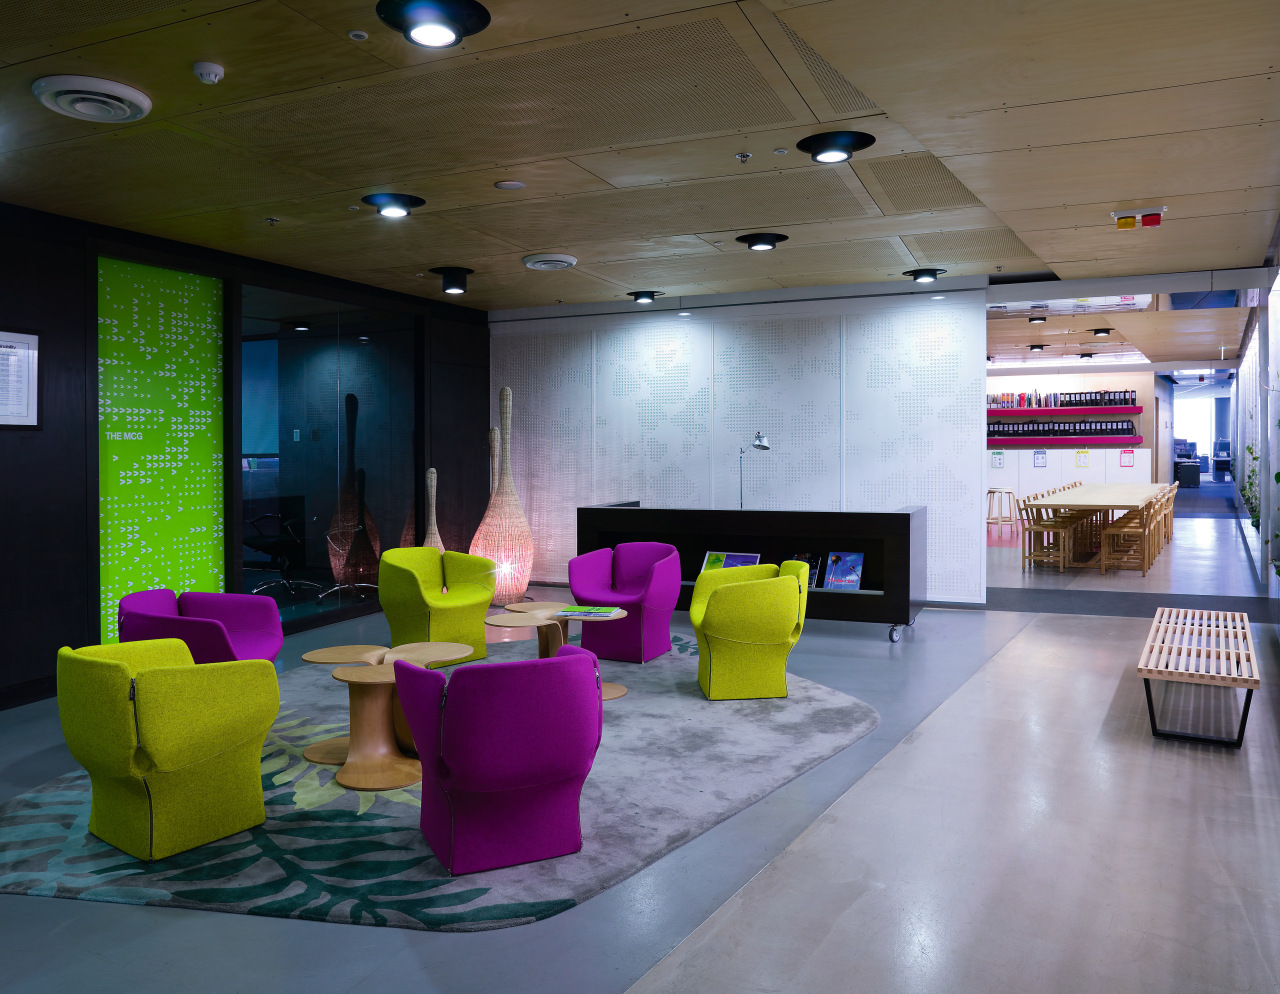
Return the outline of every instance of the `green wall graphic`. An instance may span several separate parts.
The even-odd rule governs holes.
[[[224,578],[223,289],[222,280],[104,258],[99,259],[98,315],[100,576],[103,642],[117,638],[116,604],[121,596],[136,590],[166,587],[176,590],[222,591]]]

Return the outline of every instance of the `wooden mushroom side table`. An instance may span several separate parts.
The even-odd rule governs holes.
[[[621,684],[610,682],[602,682],[602,699],[606,701],[617,699],[628,694],[628,688]],[[617,614],[611,618],[603,618],[587,617],[575,619],[585,622],[593,622],[618,620],[627,616],[627,612],[619,607]]]
[[[409,786],[420,781],[422,777],[420,762],[403,754],[397,744],[392,719],[392,697],[395,686],[394,667],[380,665],[355,665],[337,667],[332,674],[335,679],[347,684],[350,698],[350,735],[347,758],[334,777],[343,786],[359,790],[386,790]]]
[[[554,655],[565,643],[565,635],[559,619],[538,612],[510,612],[505,614],[492,615],[485,618],[484,623],[488,626],[502,628],[536,628],[538,640],[538,658],[546,658]]]
[[[571,605],[563,602],[547,602],[529,601],[505,605],[505,610],[514,613],[525,613],[538,614],[550,617]],[[569,639],[568,619],[560,618],[555,618],[561,628],[562,636],[562,644],[567,644]]]

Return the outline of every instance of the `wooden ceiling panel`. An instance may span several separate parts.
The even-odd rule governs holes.
[[[939,4],[931,0],[896,0],[892,3],[867,4],[858,0],[830,0],[779,12],[779,16],[843,74],[929,146],[945,133],[948,119],[958,113],[1141,91],[1265,73],[1276,68],[1276,38],[1280,36],[1280,6],[1270,0],[1225,0],[1209,5],[1200,0],[1167,0],[1158,4],[1083,0],[1068,4],[1009,4],[1004,0],[975,0],[962,4]]]
[[[441,50],[428,49],[410,43],[378,19],[371,0],[280,0],[337,35],[345,37],[351,29],[368,31],[368,40],[357,45],[392,66],[401,67],[444,61],[453,58],[517,46],[548,38],[564,41],[584,32],[619,25],[631,26],[651,18],[714,7],[729,8],[722,0],[630,0],[626,3],[584,3],[579,0],[506,0],[488,5],[494,16],[489,28],[480,34],[466,39],[456,48]]]
[[[1169,207],[1166,216],[1170,221],[1227,214],[1238,214],[1280,210],[1280,185],[1176,196],[1162,198],[1160,205]],[[1068,205],[1002,212],[1001,216],[1010,226],[1023,233],[1024,241],[1030,232],[1078,227],[1113,227],[1109,215],[1111,211],[1134,210],[1150,204],[1149,200],[1130,199],[1100,203]]]
[[[1119,312],[1102,314],[1050,316],[1044,324],[1030,325],[1025,318],[994,318],[987,321],[988,353],[999,358],[1026,358],[1028,344],[1039,343],[1047,347],[1042,357],[1055,353],[1070,355],[1083,351],[1107,353],[1132,349],[1151,362],[1216,360],[1235,357],[1249,313],[1249,308],[1222,308],[1216,309]],[[1111,327],[1114,333],[1104,339],[1096,339],[1089,330],[1096,327]]]
[[[655,287],[662,289],[666,283],[684,279],[696,282],[761,279],[775,279],[817,271],[884,269],[895,272],[910,264],[910,258],[897,239],[872,239],[792,248],[783,247],[770,252],[754,252],[741,245],[736,246],[737,251],[663,259],[633,260],[592,266],[590,271],[631,288]]]
[[[251,99],[264,92],[286,92],[386,70],[384,64],[338,39],[309,20],[272,0],[258,1],[83,47],[74,52],[48,56],[0,70],[0,113],[3,117],[0,146],[4,151],[136,127],[140,125],[109,125],[80,121],[49,111],[34,98],[29,87],[35,78],[64,73],[117,80],[140,89],[154,101],[147,123]],[[213,86],[202,84],[191,71],[195,61],[211,61],[227,67],[225,79]]]
[[[863,216],[867,212],[837,171],[818,167],[736,178],[591,193],[571,197],[449,212],[447,218],[533,250],[543,250],[542,246],[625,237],[635,238],[692,233],[726,226],[726,222],[738,221],[741,226],[761,226]]]
[[[1280,74],[1270,72],[1245,77],[1030,105],[997,107],[953,116],[937,125],[929,147],[939,156],[1123,139],[1138,136],[1171,134],[1280,120]]]
[[[1129,274],[1199,271],[1216,268],[1247,268],[1261,264],[1280,212],[1273,210],[1164,221],[1159,228],[1118,231],[1113,224],[1065,229],[1024,232],[1024,240],[1060,275],[1071,272],[1073,278],[1108,275],[1118,263]]]
[[[0,39],[0,61],[15,63],[128,34],[142,32],[160,25],[201,15],[233,5],[224,0],[97,0],[90,4],[77,0],[3,0],[0,4],[0,23],[4,29]]]
[[[304,96],[218,110],[184,119],[191,127],[355,186],[390,181],[393,177],[556,157],[615,146],[793,124],[808,114],[785,79],[771,81],[742,43],[740,26],[721,16],[689,20],[664,20],[570,44],[484,58],[462,59],[383,74],[378,80],[319,87]]]
[[[582,303],[616,299],[623,295],[623,290],[608,281],[577,269],[546,272],[525,271],[495,274],[479,273],[468,278],[468,291],[461,301],[468,306],[491,309]],[[434,299],[459,303],[458,298],[442,293],[439,279],[428,277],[421,279],[395,271],[381,275],[375,271],[363,271],[357,278],[363,281]]]
[[[981,201],[936,157],[927,151],[912,154],[870,159],[854,163],[854,169],[885,214],[951,209],[981,205]]]
[[[996,259],[1036,260],[1036,255],[1010,229],[1000,227],[995,228],[958,230],[926,233],[905,237],[904,242],[921,265],[940,265],[948,263],[973,262]]]
[[[823,244],[847,240],[916,234],[974,228],[992,228],[1001,226],[999,218],[985,207],[971,207],[947,211],[927,211],[908,214],[878,215],[871,217],[793,225],[774,225],[769,230],[789,236],[789,247],[808,244]],[[720,241],[729,247],[737,236],[750,233],[747,229],[729,229],[713,232],[698,233],[698,237],[709,243]]]
[[[944,161],[958,177],[997,213],[1060,204],[1085,204],[1125,198],[1140,199],[1188,194],[1280,184],[1280,122],[1177,134],[950,157]]]
[[[573,161],[616,186],[638,186],[693,179],[810,167],[813,159],[795,149],[796,142],[821,129],[811,123],[795,127],[646,146],[573,157]],[[823,125],[824,129],[854,128],[877,136],[877,144],[855,155],[855,161],[868,157],[921,151],[923,147],[898,124],[881,115]],[[745,162],[738,161],[734,156],[745,151],[752,156]],[[777,148],[787,149],[786,154],[775,154]],[[828,166],[829,169],[845,169],[849,166]]]
[[[19,150],[0,155],[0,200],[40,209],[108,223],[128,222],[136,227],[140,220],[167,212],[201,210],[279,200],[322,189],[329,185],[318,177],[290,169],[165,123],[143,125],[90,138]]]

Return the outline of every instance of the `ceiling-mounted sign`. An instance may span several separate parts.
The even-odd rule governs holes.
[[[39,390],[38,335],[0,331],[0,427],[39,428]]]
[[[1135,454],[1133,449],[1125,449],[1120,451],[1119,460],[1120,467],[1125,468],[1132,468],[1135,464]]]
[[[1033,450],[1033,468],[1047,468],[1047,450]]]
[[[994,450],[990,453],[991,457],[991,468],[998,469],[1004,468],[1005,454],[1003,450]]]
[[[1084,449],[1076,450],[1075,459],[1075,468],[1089,468],[1089,462],[1090,450]]]

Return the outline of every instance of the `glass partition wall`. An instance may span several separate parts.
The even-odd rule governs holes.
[[[377,564],[382,549],[416,543],[414,422],[416,353],[413,317],[247,285],[242,297],[242,452],[243,590],[273,596],[286,622],[376,600]]]

